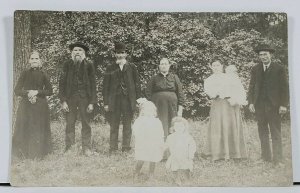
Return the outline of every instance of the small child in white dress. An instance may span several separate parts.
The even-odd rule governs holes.
[[[230,65],[225,68],[226,81],[226,87],[225,85],[226,94],[224,93],[228,99],[228,101],[232,106],[237,105],[245,105],[247,104],[246,97],[246,92],[238,75],[236,66],[234,65]]]
[[[163,156],[164,144],[164,132],[163,127],[161,121],[157,117],[157,111],[156,107],[152,102],[145,99],[144,101],[140,101],[140,110],[139,117],[135,121],[132,127],[134,138],[135,136],[135,160],[137,160],[134,173],[134,180],[137,180],[140,174],[142,167],[145,162],[149,162],[149,179],[153,178],[155,167],[155,163],[160,162]]]
[[[171,134],[166,138],[165,148],[170,150],[170,155],[166,163],[166,167],[173,172],[173,176],[175,177],[175,181],[179,186],[183,182],[190,178],[190,173],[193,169],[193,161],[194,155],[196,151],[196,144],[193,138],[189,133],[189,125],[187,120],[181,117],[174,117],[171,124],[175,132]]]

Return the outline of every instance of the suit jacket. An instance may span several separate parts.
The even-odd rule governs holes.
[[[73,78],[75,75],[74,64],[73,60],[70,59],[64,63],[59,82],[59,97],[61,101],[62,102],[63,102],[67,100],[71,97],[72,91]],[[89,104],[95,104],[97,103],[96,90],[96,84],[95,71],[94,66],[92,62],[85,59],[84,59],[81,65],[83,65],[83,84],[85,85],[86,91],[85,89],[88,98]]]
[[[284,67],[278,64],[271,62],[271,63],[268,70],[268,75],[266,76],[267,80],[267,88],[266,93],[271,102],[273,106],[287,106],[289,100],[288,89],[288,83],[285,70]],[[256,104],[257,101],[261,91],[261,89],[263,82],[263,75],[264,71],[263,68],[263,64],[258,64],[252,68],[251,75],[250,83],[249,85],[248,96],[247,96],[249,104]]]
[[[110,111],[114,111],[115,107],[116,101],[117,90],[120,83],[120,75],[119,77],[120,68],[118,64],[114,63],[114,64],[108,66],[105,73],[103,84],[103,96],[104,104],[108,106]],[[124,66],[123,68],[123,72],[126,73],[124,78],[125,80],[125,84],[127,88],[128,92],[128,95],[131,107],[131,110],[134,111],[136,107],[136,99],[140,98],[141,94],[141,85],[139,75],[135,65],[131,64],[127,62]]]

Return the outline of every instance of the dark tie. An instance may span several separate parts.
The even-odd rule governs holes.
[[[268,65],[264,65],[264,71],[267,71],[268,69]]]

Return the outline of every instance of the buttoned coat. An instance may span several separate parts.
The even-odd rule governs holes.
[[[71,97],[72,88],[73,80],[75,73],[74,63],[72,59],[68,60],[63,64],[63,68],[60,76],[59,85],[59,97],[62,103],[63,102],[67,100]],[[89,104],[95,104],[97,103],[96,90],[96,84],[95,71],[94,66],[92,62],[85,59],[82,61],[83,69],[83,80],[88,98]]]
[[[121,70],[118,64],[114,63],[107,67],[104,77],[103,86],[103,96],[104,104],[109,106],[109,111],[114,111],[116,102],[117,90],[120,83],[120,79],[121,77],[119,75]],[[124,64],[123,71],[125,75],[124,79],[126,87],[128,91],[128,97],[130,102],[131,110],[135,112],[136,105],[136,101],[141,95],[141,85],[139,75],[136,66],[127,62],[127,63]]]
[[[279,64],[271,62],[271,63],[267,71],[268,74],[265,77],[267,78],[266,83],[266,89],[267,87],[266,93],[271,102],[273,106],[277,107],[282,106],[287,106],[289,100],[288,89],[288,84],[286,72],[284,68],[284,67]],[[251,76],[247,99],[248,97],[248,102],[249,104],[253,104],[255,105],[257,101],[260,94],[263,81],[264,71],[262,62],[253,67],[251,71]]]

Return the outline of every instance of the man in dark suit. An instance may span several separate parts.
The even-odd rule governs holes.
[[[82,150],[85,155],[91,155],[91,128],[89,124],[89,114],[94,110],[94,104],[97,104],[96,94],[95,71],[93,63],[86,59],[86,54],[89,49],[85,44],[78,42],[70,45],[69,48],[71,52],[71,58],[64,63],[62,73],[59,82],[59,95],[63,111],[66,112],[66,135],[65,139],[66,147],[66,152],[75,142],[75,124],[77,116],[78,110],[81,118],[82,128],[81,132],[82,138]]]
[[[126,59],[127,56],[125,44],[121,43],[115,43],[115,52],[116,62],[108,66],[105,73],[103,87],[103,91],[104,107],[105,111],[110,112],[110,154],[118,149],[118,138],[119,128],[121,116],[123,116],[123,132],[122,151],[128,151],[131,149],[130,144],[132,131],[131,130],[131,124],[134,112],[135,111],[137,102],[136,101],[141,95],[141,91],[140,80],[138,72],[135,65],[129,63]]]
[[[259,136],[261,144],[261,158],[265,161],[272,162],[275,164],[281,163],[282,159],[282,150],[281,127],[281,114],[286,114],[288,102],[288,84],[285,70],[283,66],[272,62],[272,54],[275,50],[267,45],[261,45],[256,50],[259,56],[261,63],[253,67],[251,73],[251,77],[248,94],[249,109],[253,113],[255,113],[257,121]],[[269,133],[271,133],[272,145],[272,154],[269,140]]]

